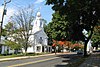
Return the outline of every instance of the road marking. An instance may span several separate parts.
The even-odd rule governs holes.
[[[67,63],[63,62],[65,63],[61,63],[61,65],[66,65],[70,63],[65,62]]]
[[[53,57],[55,58],[50,58],[41,60],[29,62],[18,64],[12,65],[7,67],[13,67],[22,66],[30,64],[33,64],[46,61],[56,59],[61,57]]]

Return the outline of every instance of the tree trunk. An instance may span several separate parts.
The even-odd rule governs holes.
[[[89,37],[86,38],[84,48],[84,57],[87,56],[87,46],[88,42],[91,38],[93,33],[94,25],[92,29],[91,27],[91,35],[90,33]]]
[[[25,54],[24,54],[26,57],[27,53],[27,45],[25,48]]]
[[[56,53],[56,47],[55,45],[54,49],[55,55]]]
[[[27,55],[27,51],[26,49],[24,55],[26,56]]]
[[[84,57],[87,56],[87,45],[88,41],[86,39],[84,47]]]

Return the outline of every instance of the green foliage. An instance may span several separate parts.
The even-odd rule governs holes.
[[[6,30],[10,31],[14,29],[13,26],[15,25],[11,22],[7,22],[9,23],[5,25]]]
[[[6,40],[5,43],[5,45],[10,47],[11,49],[15,49],[16,50],[21,49],[21,45],[16,43],[16,42],[10,40]]]
[[[4,54],[2,55],[8,55],[10,53],[8,51],[4,51]]]
[[[2,36],[6,36],[7,34],[7,33],[6,29],[2,29]]]
[[[84,36],[85,37],[82,33],[82,30],[85,29],[88,31],[94,31],[91,29],[95,27],[94,26],[98,23],[98,19],[100,19],[99,15],[100,17],[99,11],[100,13],[100,7],[99,0],[86,0],[88,1],[84,0],[79,1],[81,0],[53,0],[55,1],[51,0],[47,0],[46,4],[50,5],[51,4],[53,5],[52,8],[55,12],[53,15],[53,19],[52,22],[55,26],[56,28],[54,28],[55,30],[59,32],[59,28],[61,27],[57,26],[59,27],[56,26],[59,25],[59,21],[61,23],[61,22],[64,23],[64,22],[68,25],[65,25],[69,27],[66,29],[67,28],[62,28],[65,30],[69,30],[70,31],[66,33],[70,33],[70,39],[77,40],[84,40]],[[63,25],[63,27],[66,27],[64,25]],[[59,35],[61,34],[56,33]],[[60,26],[62,27],[61,25]]]
[[[72,49],[79,50],[79,46],[76,46]]]
[[[32,23],[34,19],[33,12],[33,7],[29,6],[24,8],[19,9],[17,13],[16,13],[9,19],[12,21],[7,23],[9,24],[5,25],[5,29],[8,31],[6,33],[8,34],[6,35],[8,40],[9,40],[9,38],[12,40],[6,43],[10,45],[7,45],[14,49],[18,49],[18,46],[21,46],[21,48],[24,48],[26,53],[27,49],[30,45],[30,43],[29,38],[31,34],[30,30],[32,29]],[[14,46],[11,44],[16,44]],[[13,41],[14,39],[14,43]]]
[[[94,28],[98,23],[100,19],[100,1],[98,0],[47,0],[46,4],[48,5],[52,5],[52,9],[55,11],[53,15],[52,24],[53,30],[52,28],[53,32],[52,30],[53,33],[51,33],[52,37],[53,37],[58,40],[60,37],[60,40],[62,36],[63,37],[62,35],[66,36],[69,40],[80,41],[84,41],[85,43],[84,54],[86,54],[86,49],[88,41],[91,39],[93,32]],[[83,29],[87,30],[89,34],[88,37],[84,36],[82,32]],[[64,26],[65,25],[60,26],[59,28],[59,26],[61,23],[66,24],[64,23],[68,24]],[[60,29],[61,27],[61,31]]]
[[[52,22],[51,22],[47,25],[46,32],[49,37],[54,39],[59,40],[63,38],[66,38],[68,36],[67,31],[68,33],[67,28],[68,30],[68,25],[67,21],[64,21],[65,18],[62,17],[58,14],[60,13],[54,13],[53,15],[54,19],[52,19]]]
[[[93,44],[92,42],[93,45],[91,46],[95,47],[99,47],[97,46],[100,45],[100,26],[97,26],[94,28],[94,32],[92,38]]]

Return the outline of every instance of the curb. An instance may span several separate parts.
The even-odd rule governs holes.
[[[56,55],[67,54],[71,54],[69,53],[58,53],[54,54],[56,53],[52,53],[50,54],[39,55],[33,56],[28,56],[18,57],[10,58],[6,58],[0,59],[0,62],[13,60],[17,60],[24,59],[33,58],[46,56]]]

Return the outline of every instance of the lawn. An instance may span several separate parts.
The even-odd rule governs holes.
[[[24,56],[20,54],[17,55],[15,54],[11,55],[9,55],[3,56],[5,55],[0,55],[0,59],[4,58],[8,58],[17,57]]]
[[[14,54],[10,55],[0,55],[0,59],[4,58],[8,58],[19,57],[26,56],[23,54]],[[47,53],[27,53],[26,57],[27,56],[34,56],[38,55],[49,54]]]

